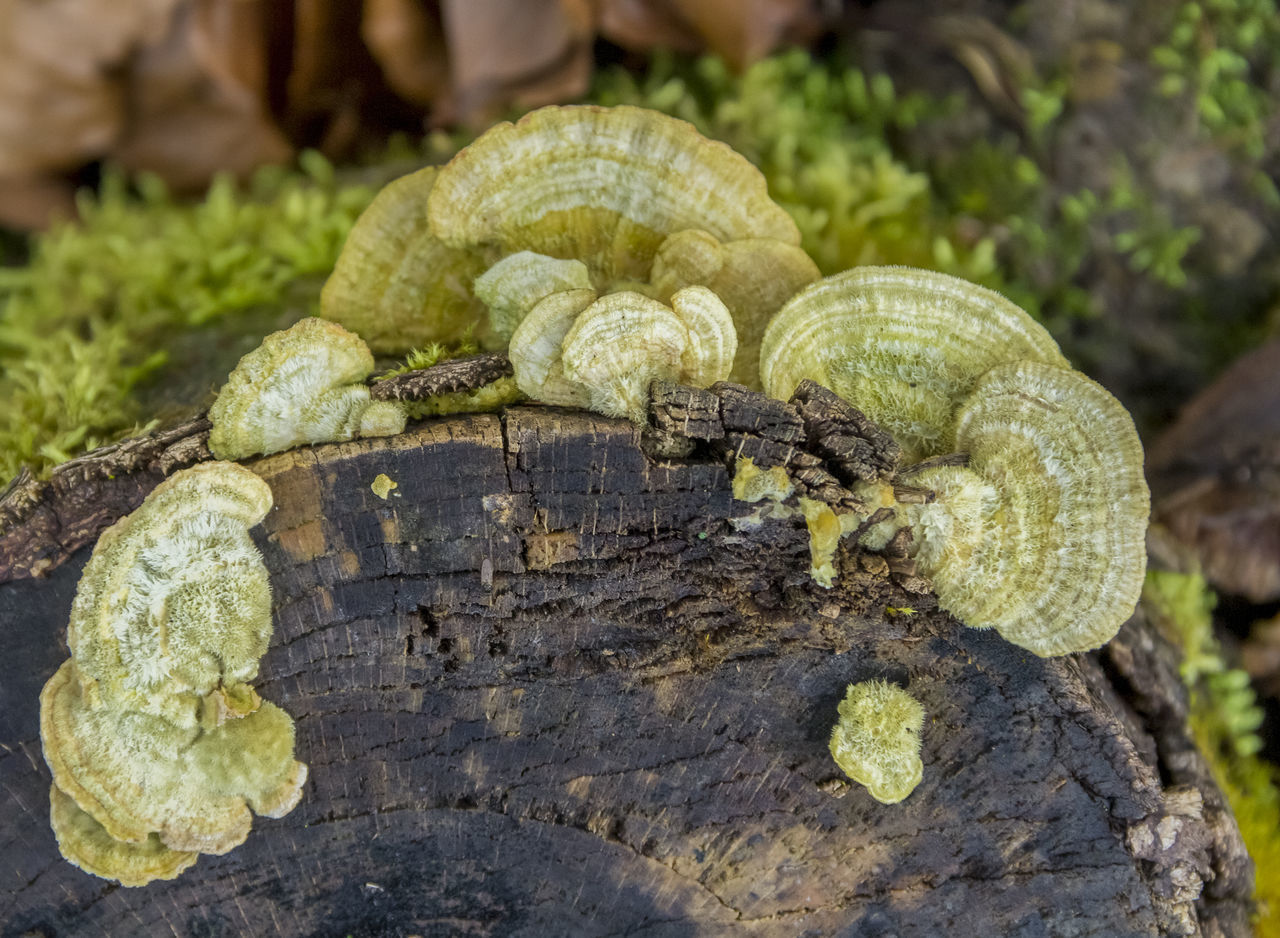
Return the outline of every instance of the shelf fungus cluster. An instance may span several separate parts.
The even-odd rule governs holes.
[[[762,344],[761,372],[768,394],[784,398],[806,377],[827,385],[895,435],[912,464],[898,477],[932,496],[901,505],[885,485],[880,503],[895,508],[895,516],[865,536],[873,548],[904,524],[911,530],[917,568],[932,580],[940,604],[971,627],[994,628],[1011,641],[1043,657],[1093,649],[1111,639],[1136,606],[1145,568],[1145,532],[1149,511],[1141,445],[1129,414],[1106,390],[1068,366],[1051,337],[1023,311],[991,291],[946,275],[909,269],[867,267],[827,278],[796,294],[771,321]],[[964,459],[931,459],[954,452]]]
[[[489,130],[440,169],[424,169],[389,185],[359,219],[321,296],[321,314],[360,333],[377,352],[397,353],[432,342],[452,343],[468,332],[493,349],[508,346],[520,388],[542,402],[575,404],[640,419],[644,376],[663,376],[694,384],[730,378],[758,387],[758,349],[766,322],[784,301],[820,274],[799,245],[799,231],[784,210],[769,199],[764,178],[746,159],[679,120],[637,107],[547,107]],[[634,345],[615,361],[586,361],[581,349],[587,337]],[[617,386],[618,367],[634,370],[626,388]]]
[[[311,443],[343,441],[358,437],[395,435],[404,429],[407,414],[399,403],[373,400],[364,381],[374,370],[374,357],[363,339],[338,325],[318,318],[306,318],[287,329],[268,335],[259,347],[242,358],[225,383],[209,413],[212,428],[209,440],[210,451],[220,459],[237,460],[257,454],[269,454]]]
[[[232,463],[210,462],[179,472],[156,488],[138,509],[102,533],[81,578],[67,631],[71,654],[41,693],[41,740],[52,775],[51,820],[62,855],[87,872],[131,886],[176,877],[202,853],[223,854],[246,840],[253,814],[281,817],[297,804],[308,769],[294,758],[294,726],[288,714],[260,697],[251,685],[271,635],[271,602],[266,570],[248,532],[272,507],[270,488],[252,472]]]
[[[841,770],[853,780],[865,786],[875,799],[885,804],[895,804],[906,798],[922,780],[921,736],[924,718],[924,708],[912,695],[894,684],[879,679],[849,685],[838,707],[838,719],[828,743],[831,755]]]

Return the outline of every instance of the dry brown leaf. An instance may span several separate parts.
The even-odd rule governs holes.
[[[1244,356],[1186,406],[1175,424],[1149,449],[1147,463],[1153,494],[1154,517],[1178,540],[1193,550],[1208,579],[1219,590],[1243,596],[1256,603],[1280,599],[1280,381],[1280,340],[1274,340]]]
[[[69,169],[96,157],[115,140],[123,125],[125,101],[119,70],[133,50],[162,37],[178,0],[144,0],[123,4],[109,0],[59,0],[53,3],[36,0],[0,0],[0,176],[13,178],[55,170]]]
[[[59,177],[36,175],[0,178],[0,225],[20,230],[44,229],[55,221],[73,218],[76,214],[72,183]]]
[[[449,52],[451,90],[443,113],[433,116],[437,122],[455,119],[474,124],[486,122],[495,109],[508,102],[530,107],[581,95],[587,88],[591,64],[592,25],[589,5],[583,0],[441,0],[442,19]]]
[[[200,189],[219,170],[243,176],[259,165],[287,161],[294,151],[266,112],[261,89],[244,84],[245,58],[232,68],[227,64],[236,61],[235,55],[190,4],[179,9],[165,38],[137,55],[128,76],[129,121],[117,144],[109,149],[109,156],[131,171],[153,171],[175,190]]]
[[[818,24],[819,16],[812,0],[601,0],[600,31],[607,38],[627,48],[642,50],[662,47],[685,51],[705,49],[723,57],[734,69],[739,71],[768,54],[790,35],[811,32]]]
[[[405,100],[424,107],[430,106],[447,91],[449,80],[449,66],[443,26],[438,5],[417,0],[366,0],[361,28],[362,39],[382,68],[384,77],[391,88]]]

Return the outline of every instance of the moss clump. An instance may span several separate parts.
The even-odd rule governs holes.
[[[1190,727],[1200,749],[1205,753],[1237,819],[1243,837],[1256,866],[1255,896],[1260,906],[1255,932],[1259,938],[1280,937],[1280,798],[1275,767],[1259,756],[1263,743],[1257,733],[1263,718],[1246,672],[1228,666],[1213,632],[1212,612],[1216,599],[1201,576],[1159,571],[1149,571],[1142,599],[1147,609],[1183,647],[1181,675],[1190,692]]]
[[[1280,11],[1273,0],[1192,0],[1168,7],[1169,19],[1163,39],[1150,50],[1150,63],[1159,72],[1158,91],[1164,97],[1191,107],[1205,134],[1243,152],[1249,158],[1260,159],[1265,155],[1267,127],[1276,110],[1275,95],[1259,79],[1265,71],[1280,68]]]
[[[297,319],[311,311],[323,275],[330,270],[351,224],[373,195],[372,185],[338,183],[329,164],[317,154],[306,154],[299,173],[270,168],[259,172],[247,190],[240,193],[229,179],[218,179],[198,205],[175,202],[154,177],[139,178],[135,196],[118,174],[108,174],[97,197],[81,196],[79,223],[64,225],[35,239],[29,265],[0,271],[0,398],[8,402],[0,419],[0,477],[8,479],[24,462],[39,472],[125,430],[140,416],[134,394],[145,379],[165,380],[166,342],[184,332],[205,327],[230,314],[255,309],[297,307]]]

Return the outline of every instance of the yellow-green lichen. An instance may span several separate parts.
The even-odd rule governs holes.
[[[379,473],[372,482],[370,486],[373,493],[382,500],[386,500],[393,490],[398,487],[398,483],[393,480],[385,473]]]

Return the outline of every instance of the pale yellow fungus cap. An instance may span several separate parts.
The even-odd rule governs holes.
[[[431,232],[444,243],[458,247],[493,245],[503,254],[526,250],[560,258],[582,260],[600,281],[645,280],[655,253],[665,236],[687,229],[704,229],[721,241],[763,237],[799,245],[799,230],[786,212],[769,199],[765,178],[750,162],[722,143],[710,141],[685,122],[654,111],[628,106],[612,107],[575,106],[539,108],[514,123],[496,124],[442,167],[427,200]]]
[[[398,354],[436,342],[453,345],[474,329],[477,338],[483,339],[484,305],[471,291],[471,283],[495,259],[482,252],[449,247],[432,235],[427,221],[427,200],[439,169],[432,166],[391,182],[374,199],[351,228],[333,271],[322,289],[320,303],[321,317],[341,323],[358,333],[378,354]]]
[[[767,394],[787,400],[802,379],[811,378],[849,401],[892,434],[902,447],[905,461],[910,462],[955,450],[952,412],[980,376],[995,364],[1029,359],[1064,366],[1068,364],[1049,333],[1018,307],[995,292],[948,275],[906,267],[859,267],[814,283],[787,302],[770,321],[761,346],[761,379]]]
[[[85,700],[73,660],[65,662],[41,693],[41,738],[55,784],[100,824],[108,837],[131,843],[145,843],[153,833],[169,849],[184,852],[224,853],[245,841],[251,826],[250,806],[271,817],[287,813],[299,800],[307,768],[293,759],[294,731],[290,717],[266,701],[254,712],[210,728],[182,728],[160,717],[107,707],[93,707]]]
[[[51,819],[63,856],[86,871],[130,885],[176,876],[202,852],[223,853],[244,840],[252,823],[250,809],[275,817],[287,812],[299,799],[307,768],[293,759],[294,731],[291,719],[244,682],[254,677],[271,635],[271,602],[267,570],[248,532],[272,507],[271,489],[256,474],[232,462],[208,462],[183,470],[158,486],[138,509],[105,530],[82,574],[67,633],[72,656],[46,684],[40,696],[41,742],[52,773]]]
[[[521,251],[502,258],[474,281],[474,293],[488,306],[491,328],[495,336],[508,343],[511,335],[533,306],[550,294],[569,290],[592,289],[593,285],[586,265],[577,260],[564,260],[528,251]]]
[[[917,536],[917,563],[933,583],[941,605],[972,627],[995,627],[1003,637],[1043,657],[1094,649],[1110,640],[1133,611],[1141,590],[1146,564],[1145,536],[1151,502],[1143,473],[1143,450],[1129,413],[1105,389],[1078,372],[1037,362],[997,365],[979,379],[956,413],[955,446],[970,455],[969,469],[946,467],[922,471],[914,482],[935,489],[936,503],[903,508]]]
[[[115,839],[88,813],[79,807],[73,799],[54,785],[50,792],[51,824],[61,852],[65,858],[84,871],[100,877],[115,880],[126,886],[141,886],[155,880],[173,879],[196,862],[199,854],[193,851],[176,851],[164,845],[157,834],[151,834],[143,841],[132,843]]]
[[[254,473],[234,463],[208,462],[182,470],[160,484],[136,510],[102,533],[80,579],[68,627],[68,642],[90,698],[98,703],[159,714],[178,723],[194,721],[196,700],[219,687],[239,684],[255,677],[272,630],[270,591],[267,570],[247,531],[264,517],[272,504],[271,488]]]
[[[759,387],[760,343],[769,320],[777,310],[799,290],[821,276],[817,266],[801,248],[788,242],[763,238],[753,238],[723,243],[708,232],[701,230],[685,230],[672,235],[663,241],[654,260],[650,278],[655,297],[667,303],[676,291],[692,285],[701,285],[710,289],[727,307],[733,319],[738,340],[738,350],[729,380],[755,388]]]
[[[886,681],[872,680],[848,686],[845,696],[838,706],[838,719],[829,741],[829,749],[837,765],[853,780],[864,785],[875,799],[885,804],[895,804],[909,796],[923,778],[923,764],[920,754],[924,711],[922,705],[906,691]]]
[[[533,398],[549,403],[583,406],[611,416],[625,416],[637,423],[645,422],[651,381],[662,379],[704,387],[728,376],[737,344],[731,317],[722,303],[707,288],[693,287],[675,293],[670,307],[637,293],[625,290],[596,299],[591,291],[564,291],[538,303],[513,335],[510,355],[518,386]]]
[[[372,402],[364,381],[374,369],[374,359],[363,339],[333,322],[307,317],[286,330],[269,334],[258,348],[244,356],[232,372],[209,413],[212,426],[208,447],[219,459],[240,459],[257,454],[268,454],[311,443],[349,440],[356,436],[387,436],[404,430],[405,412],[393,402]]]
[[[561,355],[564,339],[580,315],[599,298],[594,290],[580,289],[554,293],[535,304],[514,332],[508,353],[517,386],[530,397],[548,404],[586,407],[590,398],[586,389],[565,377]]]

